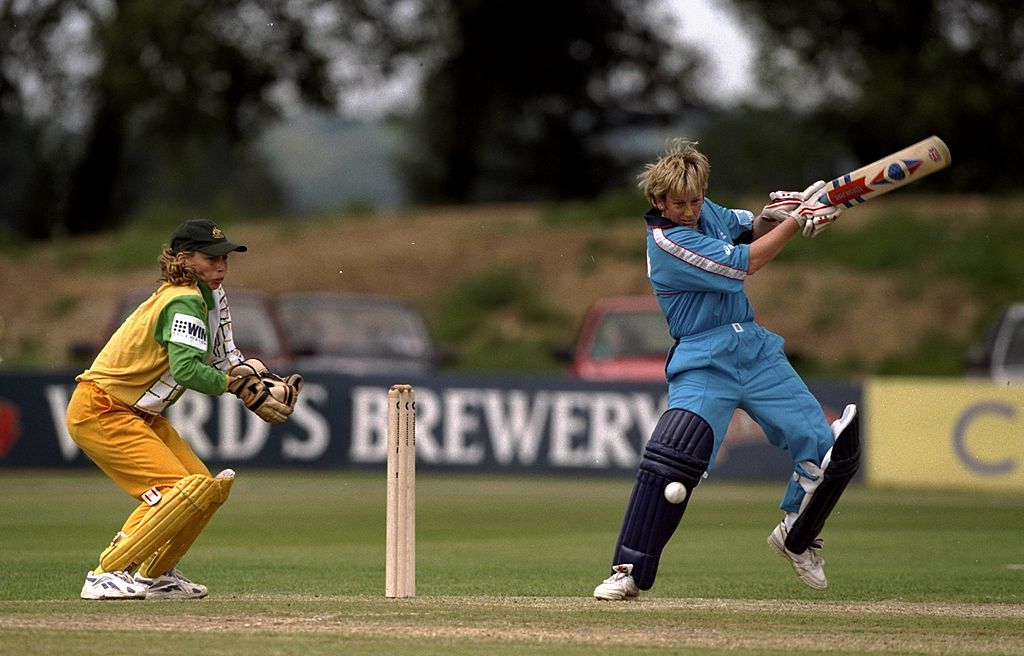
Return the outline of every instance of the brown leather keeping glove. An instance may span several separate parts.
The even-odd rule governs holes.
[[[268,371],[264,363],[254,357],[234,366],[227,372],[231,375],[240,377],[228,386],[228,390],[240,398],[249,409],[266,422],[274,424],[285,422],[293,411],[304,382],[300,374],[292,374],[285,379]]]
[[[265,364],[260,360],[256,358],[249,358],[244,361],[234,365],[229,369],[227,373],[234,376],[245,377],[251,375],[261,376],[270,373]]]
[[[284,378],[283,382],[291,388],[292,392],[286,403],[292,411],[293,410],[297,402],[304,383],[303,377],[299,373],[295,373]]]
[[[283,423],[292,412],[294,401],[295,392],[293,388],[285,382],[268,378],[264,378],[254,375],[236,379],[228,386],[228,390],[240,398],[246,407],[266,422],[274,424]]]

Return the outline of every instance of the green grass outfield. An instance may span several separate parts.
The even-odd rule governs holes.
[[[786,563],[764,544],[777,519],[781,485],[737,485],[707,480],[696,492],[679,531],[667,549],[656,587],[633,602],[599,602],[589,597],[595,584],[604,579],[631,481],[627,478],[524,477],[419,474],[417,598],[404,600],[384,599],[384,474],[324,472],[240,472],[231,496],[181,565],[185,573],[211,587],[210,597],[199,601],[88,602],[77,599],[84,576],[134,503],[96,472],[28,472],[5,470],[0,471],[0,654],[378,654],[640,654],[740,652],[766,654],[1024,654],[1024,496],[849,489],[825,531],[828,591],[803,587]]]

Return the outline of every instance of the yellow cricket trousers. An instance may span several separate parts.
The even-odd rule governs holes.
[[[144,492],[153,487],[164,490],[192,473],[210,476],[209,470],[165,417],[137,411],[112,397],[92,382],[84,381],[78,384],[70,400],[67,412],[67,426],[71,437],[82,450],[111,480],[132,497],[139,500]],[[122,529],[126,533],[131,533],[150,507],[143,502],[129,518]]]

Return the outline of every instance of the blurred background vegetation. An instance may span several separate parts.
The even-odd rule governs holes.
[[[725,203],[777,188],[798,188],[933,134],[941,134],[953,151],[954,167],[904,192],[917,195],[978,194],[1005,201],[965,229],[952,211],[940,222],[925,213],[875,217],[828,244],[802,243],[788,250],[782,261],[891,274],[913,288],[951,277],[964,284],[981,323],[1006,301],[1022,297],[1019,145],[1024,142],[1024,11],[1012,0],[879,0],[865,7],[838,0],[579,0],[342,0],[181,0],[0,0],[0,257],[17,258],[44,244],[115,268],[135,266],[129,245],[158,241],[184,217],[196,214],[227,222],[335,222],[416,208],[526,202],[539,204],[545,225],[614,225],[641,212],[632,178],[671,135],[698,138],[713,162],[712,196]],[[467,352],[466,367],[552,369],[549,344],[564,340],[572,320],[544,301],[534,277],[511,264],[437,293],[426,308],[439,337]],[[681,39],[696,4],[710,4],[738,19],[753,50],[750,89],[724,99],[710,57],[739,57],[739,43],[705,37]],[[922,335],[921,354],[872,366],[852,361],[807,365],[812,372],[952,373],[965,338],[942,337]],[[516,339],[479,329],[490,315],[512,307],[527,325],[561,327],[528,331]],[[90,256],[65,240],[92,235],[108,240]],[[51,299],[54,316],[69,314],[73,295]],[[589,245],[596,254],[614,247],[595,237]],[[149,245],[139,266],[152,267]]]

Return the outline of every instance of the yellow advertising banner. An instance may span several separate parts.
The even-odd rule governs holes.
[[[866,483],[877,486],[951,488],[993,491],[1024,491],[1024,384],[1006,385],[971,379],[882,378],[869,380],[865,386],[863,427],[866,437],[864,471]]]

